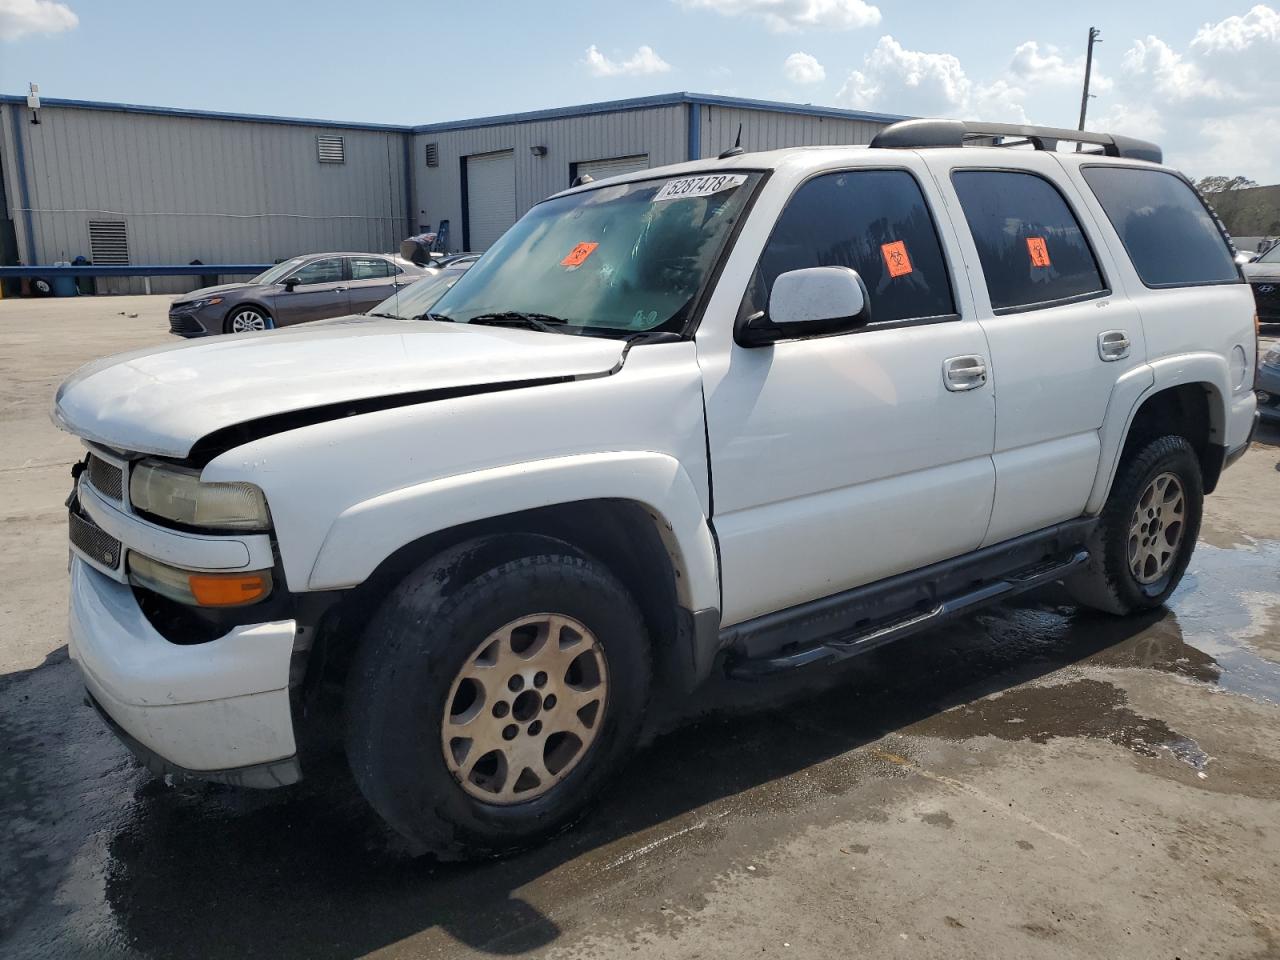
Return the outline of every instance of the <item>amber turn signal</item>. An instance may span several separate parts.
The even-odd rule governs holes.
[[[257,601],[271,591],[270,573],[246,574],[190,574],[189,579],[190,592],[198,605],[205,606],[237,606]]]

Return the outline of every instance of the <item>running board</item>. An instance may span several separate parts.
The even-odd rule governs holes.
[[[731,658],[725,670],[731,678],[747,680],[763,678],[776,673],[820,663],[834,663],[859,655],[993,603],[1059,580],[1089,560],[1089,552],[1081,547],[1065,560],[1045,562],[941,601],[931,608],[845,636],[837,636],[790,653],[758,658]]]

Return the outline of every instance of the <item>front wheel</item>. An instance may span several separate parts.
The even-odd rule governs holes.
[[[1091,541],[1089,565],[1066,581],[1069,592],[1082,604],[1121,615],[1152,609],[1164,603],[1179,583],[1192,556],[1202,516],[1203,490],[1199,461],[1190,443],[1181,436],[1170,435],[1150,440],[1121,464]]]
[[[419,849],[452,858],[508,853],[560,830],[580,815],[636,740],[647,700],[650,674],[648,646],[642,620],[631,596],[605,567],[561,542],[540,538],[490,538],[454,548],[410,574],[391,592],[365,632],[347,684],[347,753],[355,779],[375,811]]]
[[[274,328],[274,322],[270,314],[264,309],[255,306],[239,308],[230,313],[224,322],[224,332],[231,333],[259,332]]]

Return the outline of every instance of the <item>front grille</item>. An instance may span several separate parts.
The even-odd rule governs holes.
[[[170,313],[169,320],[171,333],[184,336],[202,334],[204,330],[194,315],[186,314],[176,314]]]
[[[1273,318],[1280,319],[1280,281],[1258,281],[1251,284],[1259,314],[1262,319]]]
[[[102,495],[118,502],[123,502],[123,471],[118,467],[105,461],[90,453],[88,459],[87,474],[89,483]]]
[[[88,557],[107,568],[114,570],[119,568],[121,556],[121,543],[89,520],[72,511],[69,515],[69,536],[71,544]]]

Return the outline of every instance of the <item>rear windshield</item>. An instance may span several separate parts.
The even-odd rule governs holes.
[[[1239,282],[1240,277],[1227,240],[1204,203],[1182,178],[1164,171],[1124,167],[1096,166],[1084,168],[1083,174],[1117,232],[1143,283],[1152,288],[1230,282]]]

